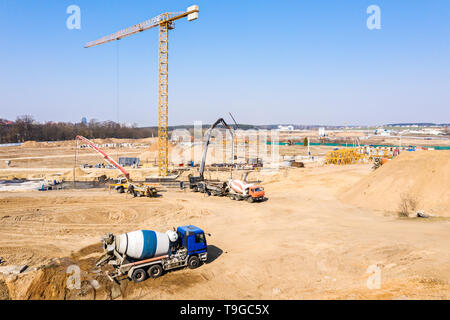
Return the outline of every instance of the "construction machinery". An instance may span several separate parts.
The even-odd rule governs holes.
[[[245,180],[236,180],[230,179],[228,183],[228,195],[230,199],[235,200],[245,200],[251,203],[259,201],[259,202],[267,200],[264,189],[262,186],[252,184],[248,184]]]
[[[325,160],[325,164],[342,165],[354,164],[359,163],[364,163],[368,160],[365,154],[361,152],[360,148],[344,148],[342,149],[334,150],[327,153]]]
[[[204,145],[202,160],[199,170],[199,176],[195,176],[189,175],[189,181],[190,189],[196,192],[200,192],[216,196],[227,196],[233,200],[246,200],[250,202],[262,201],[267,200],[263,187],[256,185],[246,183],[247,172],[243,180],[232,179],[233,164],[230,169],[230,179],[226,182],[218,182],[206,181],[204,178],[204,172],[208,148],[210,142],[212,130],[221,124],[230,131],[232,138],[232,162],[234,162],[234,146],[235,134],[233,129],[227,124],[223,118],[220,118],[207,130]]]
[[[170,230],[165,233],[162,233],[149,230],[140,230],[118,235],[109,233],[103,237],[102,242],[104,250],[104,255],[97,261],[96,266],[100,267],[106,264],[112,265],[115,270],[111,273],[106,273],[110,280],[116,281],[128,278],[136,282],[142,282],[148,277],[156,278],[162,275],[166,271],[177,268],[186,267],[194,269],[200,266],[202,262],[207,261],[207,244],[204,231],[196,226],[189,225],[179,227],[175,230]]]
[[[159,176],[168,176],[168,69],[169,31],[175,28],[174,21],[187,17],[188,22],[198,19],[199,10],[197,5],[192,5],[184,12],[169,12],[158,15],[158,16],[99,39],[95,41],[89,42],[84,46],[87,48],[103,44],[130,36],[155,27],[159,27],[159,68],[158,99],[158,172]]]
[[[190,189],[196,192],[201,192],[206,193],[209,195],[214,194],[212,195],[221,196],[226,195],[227,191],[227,183],[217,183],[206,181],[204,178],[204,173],[206,161],[207,153],[210,142],[212,130],[221,124],[230,131],[232,138],[232,161],[234,161],[234,143],[235,137],[234,130],[227,124],[223,118],[219,118],[216,122],[212,124],[210,128],[207,130],[204,144],[202,160],[200,165],[199,172],[199,176],[195,176],[189,175],[189,183]],[[232,178],[232,166],[230,169],[230,175]]]
[[[127,171],[112,158],[99,148],[92,142],[86,138],[82,136],[76,136],[76,140],[77,144],[76,148],[75,163],[77,162],[78,154],[78,141],[82,141],[89,147],[95,151],[102,156],[105,161],[112,166],[120,171],[125,177],[125,179],[121,179],[119,183],[109,185],[109,190],[113,186],[119,193],[123,193],[126,191],[131,194],[135,197],[139,196],[154,197],[158,196],[158,191],[154,186],[146,184],[136,183],[132,182],[130,175]],[[74,171],[74,176],[75,174],[75,169]],[[74,177],[74,182],[75,180],[75,175]]]

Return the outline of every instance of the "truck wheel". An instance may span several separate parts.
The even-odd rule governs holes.
[[[157,264],[156,265],[152,265],[148,270],[148,275],[153,278],[157,278],[162,275],[163,271],[161,265]]]
[[[250,196],[247,200],[249,203],[253,203],[254,201],[255,200],[251,197]]]
[[[200,263],[200,261],[198,257],[196,256],[191,256],[188,261],[188,266],[190,269],[194,269],[198,267],[199,267]]]
[[[145,271],[142,269],[135,269],[132,274],[131,277],[132,280],[136,283],[137,283],[141,282],[145,280],[147,275]]]

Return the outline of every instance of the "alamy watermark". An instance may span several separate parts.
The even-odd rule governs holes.
[[[366,282],[367,288],[372,290],[381,288],[381,269],[378,265],[372,264],[374,265],[370,265],[366,271],[367,272],[365,273],[370,275],[367,280]]]
[[[230,131],[222,128],[208,128],[205,132],[201,121],[195,121],[193,132],[186,129],[176,129],[172,132],[171,141],[174,145],[169,155],[170,160],[173,164],[190,162],[199,163],[202,161],[206,137],[210,136],[207,153],[207,162],[211,163],[240,164],[245,164],[248,159],[259,159],[273,168],[278,168],[280,163],[279,145],[280,141],[278,130],[254,130],[256,129],[245,130],[239,129]]]
[[[81,10],[79,6],[75,5],[71,5],[67,7],[66,12],[69,16],[66,21],[66,27],[70,30],[75,30],[73,29],[80,30],[81,28]]]
[[[380,30],[381,28],[381,10],[379,6],[377,5],[371,5],[367,8],[366,13],[370,15],[367,19],[366,24],[368,29],[371,30]]]
[[[69,266],[66,270],[66,274],[68,274],[68,277],[66,281],[66,285],[67,289],[72,290],[81,290],[81,283],[82,285],[81,276],[81,270],[79,266],[74,264]],[[88,281],[88,282],[91,287],[96,290],[100,289],[100,285],[98,281],[94,279],[92,279]]]

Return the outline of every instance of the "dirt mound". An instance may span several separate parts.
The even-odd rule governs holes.
[[[450,191],[449,187],[450,175],[450,151],[430,151],[404,152],[392,161],[390,161],[366,177],[362,179],[343,194],[341,199],[356,206],[389,211],[399,211],[401,204],[404,200],[410,202],[416,202],[415,208],[411,208],[411,212],[421,210],[434,214],[445,216],[450,216]]]
[[[153,152],[158,151],[158,141],[154,141],[156,142],[153,142],[150,146],[147,151],[149,151]],[[173,144],[169,142],[168,144],[168,148],[169,152],[171,151],[174,145]]]
[[[157,291],[163,286],[175,291],[181,287],[185,288],[190,286],[203,280],[200,276],[191,275],[188,279],[181,274],[175,275],[170,278],[162,279],[158,279],[138,284],[125,280],[122,281],[118,284],[109,280],[100,269],[95,267],[95,263],[101,255],[102,251],[99,244],[95,244],[84,248],[68,257],[58,259],[54,259],[53,263],[42,268],[35,274],[23,297],[19,297],[20,299],[33,300],[101,300],[124,299],[137,299],[143,290]],[[112,266],[104,266],[102,271],[112,271]],[[9,299],[7,290],[4,295],[4,299]],[[79,274],[79,283],[76,279],[75,274]]]
[[[75,176],[78,177],[86,176],[88,173],[81,169],[77,167],[76,169],[75,167]],[[74,171],[73,169],[69,171],[68,171],[65,173],[64,173],[63,177],[67,179],[68,178],[73,178]]]
[[[24,142],[21,146],[23,148],[39,148],[45,146],[43,145],[45,144],[34,141],[28,141]]]
[[[6,284],[3,280],[0,280],[0,300],[10,300],[9,292],[8,288]]]
[[[134,140],[138,143],[146,144],[150,144],[157,143],[158,139],[159,138],[153,137],[148,137],[150,138],[145,138]]]
[[[96,181],[100,179],[105,179],[108,177],[103,173],[105,172],[86,172],[78,167],[76,168],[75,169],[75,180],[78,181]],[[74,179],[74,171],[73,169],[66,172],[62,175],[62,179],[66,181],[73,181]],[[114,174],[116,174],[115,171]]]
[[[67,300],[106,299],[111,298],[111,288],[114,284],[95,268],[95,262],[101,254],[100,246],[97,244],[84,248],[68,257],[59,259],[55,259],[53,263],[44,267],[37,272],[27,290],[24,299]],[[79,285],[74,281],[76,272],[80,277]],[[71,283],[75,287],[69,287]]]

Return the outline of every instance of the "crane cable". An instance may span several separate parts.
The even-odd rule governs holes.
[[[117,123],[120,128],[120,120],[119,116],[120,104],[119,100],[120,96],[120,90],[119,92],[120,86],[119,78],[120,72],[120,68],[119,70],[120,65],[119,61],[120,55],[120,48],[119,43],[120,45],[120,39],[118,39],[116,49],[116,99],[117,119]],[[118,143],[117,152],[117,161],[119,158],[119,156],[120,142]]]
[[[116,52],[116,99],[117,117],[117,121],[118,125],[120,123],[119,118],[119,105],[120,107],[119,100],[119,74],[120,76],[119,67],[120,67],[119,60],[120,56],[119,51],[120,47],[119,45],[120,41],[121,40],[117,41]]]

